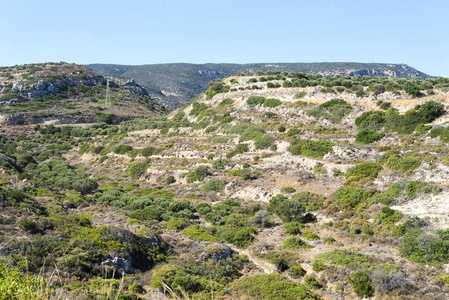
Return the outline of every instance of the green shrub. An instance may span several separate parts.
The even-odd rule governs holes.
[[[183,218],[172,218],[172,219],[166,222],[165,225],[167,229],[174,230],[182,230],[190,225],[192,223],[188,220]]]
[[[364,266],[368,267],[370,262],[368,258],[364,255],[356,252],[352,252],[348,250],[335,249],[329,252],[322,253],[317,255],[315,259],[314,263],[317,263],[317,267],[321,266],[328,267],[332,266],[351,267],[357,267]]]
[[[19,228],[24,231],[29,231],[37,228],[37,225],[35,221],[28,219],[23,219],[19,224]]]
[[[431,125],[427,125],[422,124],[418,125],[415,129],[416,132],[420,134],[424,134],[428,133],[428,131],[432,129],[432,126]]]
[[[381,139],[385,136],[385,134],[376,132],[371,130],[360,130],[357,134],[355,142],[358,143],[370,144],[371,143],[377,141]]]
[[[236,147],[236,149],[228,153],[227,153],[226,157],[229,158],[230,158],[238,154],[244,153],[249,151],[248,144],[238,144]]]
[[[304,279],[304,281],[306,284],[306,286],[315,290],[318,289],[322,289],[323,287],[315,278],[310,276],[306,276]]]
[[[255,139],[255,148],[258,149],[266,149],[270,148],[273,145],[274,139],[271,135],[264,135]]]
[[[319,158],[332,151],[332,143],[328,141],[322,140],[315,141],[299,139],[293,140],[287,150],[294,155],[300,155],[308,157]]]
[[[449,142],[449,127],[437,127],[433,129],[432,129],[429,134],[430,137],[433,138],[439,137],[439,138],[442,142],[447,143]],[[429,128],[426,126],[424,126],[422,131],[426,132],[426,128],[427,130],[428,131],[431,127],[432,126],[428,125],[430,128]],[[415,130],[417,130],[418,132],[418,130],[419,125]]]
[[[209,126],[211,127],[207,127],[205,131],[206,133],[210,133],[216,131],[218,128],[218,126]]]
[[[307,243],[301,240],[300,238],[296,237],[292,237],[285,240],[284,240],[283,244],[283,248],[290,249],[311,248],[311,246]]]
[[[147,164],[143,162],[137,162],[133,163],[128,167],[127,172],[128,176],[134,179],[140,178],[141,176],[145,174],[147,168]]]
[[[372,297],[374,294],[374,290],[372,286],[371,281],[369,277],[369,273],[368,269],[363,271],[352,272],[348,279],[348,280],[353,286],[354,291],[359,297],[363,298],[368,297]]]
[[[307,300],[317,300],[321,298],[309,290],[301,284],[290,281],[285,277],[279,274],[266,274],[262,275],[257,275],[244,278],[234,283],[232,287],[239,295],[243,295],[252,299],[269,300],[273,299],[294,300],[298,299]]]
[[[121,145],[119,146],[114,149],[114,153],[118,154],[122,154],[122,155],[133,150],[133,147],[129,145]]]
[[[385,195],[393,197],[397,197],[401,195],[406,195],[407,199],[411,200],[417,197],[421,193],[438,195],[441,190],[438,186],[423,183],[414,181],[400,181],[392,184],[384,193]]]
[[[337,200],[336,203],[340,211],[341,210],[349,212],[352,212],[354,208],[360,204],[366,202],[370,198],[372,194],[366,191],[361,188],[352,186],[342,186],[333,193],[332,197]]]
[[[367,112],[363,112],[361,116],[357,117],[355,120],[355,124],[358,128],[360,130],[364,129],[366,130],[377,131],[383,127],[386,121],[385,112],[381,111],[369,111]]]
[[[195,208],[199,215],[204,216],[213,211],[212,210],[211,206],[207,203],[203,202],[198,204],[197,204]]]
[[[80,155],[84,155],[83,154],[89,151],[90,147],[90,145],[85,143],[81,145],[78,151],[79,156]]]
[[[208,106],[206,104],[202,103],[194,103],[192,109],[189,114],[189,115],[194,116],[199,116],[201,112],[205,111],[204,110],[208,109]]]
[[[444,110],[444,105],[438,102],[432,101],[428,101],[421,105],[417,105],[414,109],[409,110],[403,115],[399,115],[399,113],[393,108],[388,109],[386,113],[386,124],[388,128],[401,134],[408,134],[412,133],[417,126],[421,124],[426,124],[431,122],[443,114]]]
[[[348,114],[352,111],[352,107],[345,101],[341,99],[332,99],[322,104],[317,107],[306,112],[308,116],[313,116],[317,118],[324,118],[332,121],[338,124],[344,116]]]
[[[445,263],[449,260],[449,230],[440,230],[435,234],[431,233],[427,234],[418,228],[413,228],[408,231],[402,239],[399,249],[401,255],[416,263],[428,263],[432,264]]]
[[[1,276],[0,287],[0,299],[46,299],[51,298],[53,292],[47,284],[46,280],[39,276],[32,276],[26,275],[21,272],[17,269],[9,267],[3,263],[0,263],[0,272]]]
[[[254,107],[258,105],[263,104],[265,102],[265,98],[261,96],[250,96],[246,101],[247,105],[250,107]]]
[[[294,99],[298,99],[302,98],[307,95],[307,92],[299,92],[294,95]]]
[[[269,98],[271,99],[266,99],[263,104],[264,107],[270,107],[272,108],[280,106],[282,103],[279,99]]]
[[[219,108],[224,107],[232,104],[236,101],[230,98],[227,98],[223,100],[219,103],[218,107],[221,107]]]
[[[301,230],[306,227],[305,225],[299,222],[295,221],[289,223],[284,226],[284,233],[293,235],[297,235],[301,234]]]
[[[391,102],[384,102],[380,105],[380,109],[386,110],[390,108],[391,106]]]
[[[401,156],[398,152],[392,151],[388,151],[383,155],[379,157],[378,162],[386,166],[390,169],[400,171],[401,173],[405,173],[409,171],[413,170],[417,168],[421,165],[422,160],[420,155],[416,153],[410,153]]]
[[[301,266],[292,266],[294,267],[290,267],[287,271],[288,275],[295,279],[302,277],[307,273]]]
[[[327,244],[331,244],[337,241],[333,238],[331,237],[327,237],[323,239],[323,243]]]
[[[212,168],[217,170],[221,170],[225,169],[226,166],[229,162],[229,160],[219,158],[221,159],[214,160],[212,164]]]
[[[325,165],[321,163],[317,163],[317,165],[316,163],[313,169],[313,173],[316,174],[321,174],[326,173],[327,170]]]
[[[292,187],[286,187],[282,188],[281,192],[289,194],[292,193],[296,192],[296,190]]]
[[[297,135],[298,135],[300,130],[297,128],[292,128],[287,131],[287,135],[290,137]]]
[[[77,181],[73,184],[73,188],[77,191],[81,193],[83,195],[87,194],[92,193],[98,189],[98,184],[95,180],[87,178],[85,179],[81,179]]]
[[[376,178],[381,171],[383,170],[382,166],[379,165],[375,163],[367,162],[365,163],[359,164],[347,170],[346,178],[348,178],[352,176],[358,176],[371,177]]]
[[[320,238],[317,234],[313,233],[310,229],[306,229],[308,230],[305,230],[302,234],[303,237],[308,240],[319,240]]]
[[[181,231],[181,233],[189,237],[202,240],[203,241],[216,242],[218,238],[216,238],[210,234],[207,230],[203,228],[198,225],[192,225]]]
[[[206,166],[199,166],[193,171],[189,173],[187,177],[187,181],[188,183],[192,183],[196,181],[202,181],[208,172],[208,167]]]
[[[98,123],[102,123],[111,124],[113,123],[113,118],[116,116],[113,114],[108,114],[100,113],[99,117],[98,118]]]
[[[218,192],[224,189],[225,185],[226,185],[226,181],[221,179],[213,179],[215,180],[210,180],[208,181],[200,187],[200,191],[203,193],[212,192],[210,191]]]
[[[281,125],[278,127],[278,132],[280,132],[281,133],[286,131],[286,130],[285,126]]]

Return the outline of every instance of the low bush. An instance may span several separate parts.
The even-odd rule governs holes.
[[[122,155],[133,150],[133,147],[129,145],[121,145],[119,146],[114,149],[114,153],[118,154],[122,154]]]
[[[187,181],[188,183],[192,183],[196,181],[202,181],[208,172],[208,167],[206,166],[200,166],[196,168],[195,169],[195,170],[189,173],[187,177]]]
[[[351,176],[356,176],[371,177],[376,178],[378,175],[383,169],[381,165],[375,163],[367,162],[366,163],[362,163],[355,166],[347,170],[346,178],[353,177]]]
[[[332,151],[332,143],[328,141],[322,140],[315,141],[299,139],[293,140],[287,150],[294,155],[300,155],[308,157],[319,158]]]
[[[359,130],[376,131],[377,131],[383,127],[386,121],[385,112],[381,111],[369,111],[367,112],[363,112],[360,116],[355,119],[355,124],[358,128]]]
[[[335,249],[329,252],[318,254],[315,258],[314,265],[315,263],[319,269],[321,265],[325,268],[332,266],[345,267],[351,268],[352,267],[369,267],[370,261],[365,255],[356,252],[352,252],[348,250]],[[315,265],[314,268],[315,271]]]
[[[369,275],[369,271],[368,270],[364,270],[362,271],[358,271],[354,272],[348,277],[348,281],[352,284],[354,291],[358,296],[362,298],[371,297],[374,295],[374,289],[373,289]]]
[[[218,107],[221,107],[219,108],[224,107],[232,104],[236,101],[230,98],[227,98],[223,100],[219,103]]]
[[[270,148],[273,144],[274,142],[274,138],[270,135],[264,135],[255,139],[255,148],[258,149],[266,149]]]
[[[304,281],[306,284],[306,286],[315,290],[318,289],[322,289],[323,287],[314,277],[310,276],[306,276],[304,279]]]
[[[267,300],[274,299],[297,300],[295,299],[310,300],[317,300],[321,298],[309,290],[301,284],[290,281],[285,277],[279,274],[266,274],[264,275],[257,275],[244,278],[234,283],[232,287],[238,294],[254,299]]]
[[[383,155],[379,157],[378,162],[393,170],[397,170],[403,173],[414,170],[420,166],[422,161],[421,155],[412,152],[404,155],[400,155],[399,152],[393,151],[388,151]]]
[[[241,144],[243,143],[236,145],[236,149],[228,153],[227,153],[226,157],[229,158],[230,158],[238,154],[244,153],[249,151],[249,149],[247,144]]]
[[[246,101],[246,102],[249,107],[254,107],[258,105],[260,105],[264,103],[266,99],[264,97],[260,96],[250,96]]]
[[[143,162],[137,162],[133,163],[128,167],[127,172],[128,176],[134,179],[136,179],[140,177],[145,174],[147,168],[147,164]]]
[[[203,228],[198,225],[192,225],[188,227],[181,231],[181,233],[189,237],[202,240],[203,241],[216,242],[218,238],[216,238],[210,234],[207,230]]]
[[[292,266],[294,267],[290,267],[287,271],[288,275],[295,279],[302,277],[307,273],[301,266]]]
[[[263,106],[266,107],[270,107],[272,108],[280,106],[282,103],[279,99],[269,98],[270,99],[266,99],[263,103]]]
[[[440,230],[435,234],[430,233],[428,234],[421,230],[423,229],[415,228],[409,230],[402,239],[399,249],[401,255],[416,263],[436,264],[445,263],[449,260],[449,230]]]
[[[313,246],[310,246],[310,245],[299,238],[297,237],[292,237],[285,240],[284,240],[283,244],[283,248],[290,249],[310,248]]]
[[[298,99],[302,98],[307,95],[307,92],[299,92],[294,95],[294,99]]]
[[[376,132],[371,130],[361,130],[357,133],[355,142],[358,143],[370,144],[371,143],[377,141],[381,139],[385,136],[385,134]]]
[[[224,189],[225,185],[226,185],[226,181],[221,179],[214,179],[208,181],[200,187],[200,191],[203,193],[207,193],[212,191],[217,192],[219,192]]]
[[[229,162],[229,160],[219,158],[221,159],[214,160],[212,164],[212,168],[217,170],[221,170],[225,169],[226,166]]]

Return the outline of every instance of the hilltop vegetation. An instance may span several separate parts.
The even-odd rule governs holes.
[[[449,287],[445,266],[449,261],[447,211],[449,159],[446,130],[449,79],[439,79],[328,76],[324,77],[303,73],[259,72],[238,75],[210,83],[208,90],[169,115],[130,119],[117,124],[95,123],[88,126],[8,125],[0,137],[0,200],[1,250],[0,273],[6,297],[16,293],[25,297],[102,298],[134,299],[175,298],[205,299],[274,298],[296,299],[375,298],[380,299],[447,298]]]
[[[419,77],[425,79],[429,76],[406,65],[398,64],[358,63],[267,63],[263,64],[164,64],[133,66],[123,65],[97,64],[87,65],[94,71],[104,75],[113,76],[126,76],[134,79],[148,90],[151,96],[157,99],[162,104],[170,108],[178,108],[187,103],[190,99],[206,90],[210,81],[235,75],[239,72],[245,74],[249,72],[254,74],[258,71],[267,72],[301,72],[310,74],[352,76],[360,75],[408,78],[414,78]]]

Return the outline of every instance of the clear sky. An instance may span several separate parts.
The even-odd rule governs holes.
[[[94,63],[145,64],[184,62],[189,63],[253,63],[276,62],[366,62],[405,63],[430,75],[449,77],[449,0],[356,0],[276,0],[225,0],[221,1],[151,0],[106,1],[100,0],[26,0],[3,0],[1,5],[0,26],[0,67],[28,63],[62,61],[84,64]]]

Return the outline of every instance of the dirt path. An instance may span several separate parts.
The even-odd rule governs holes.
[[[275,265],[267,262],[261,259],[255,257],[248,251],[243,249],[239,249],[230,244],[227,244],[232,250],[239,253],[240,254],[247,255],[250,260],[260,268],[264,270],[265,273],[270,274],[274,272],[276,272],[277,269]]]

